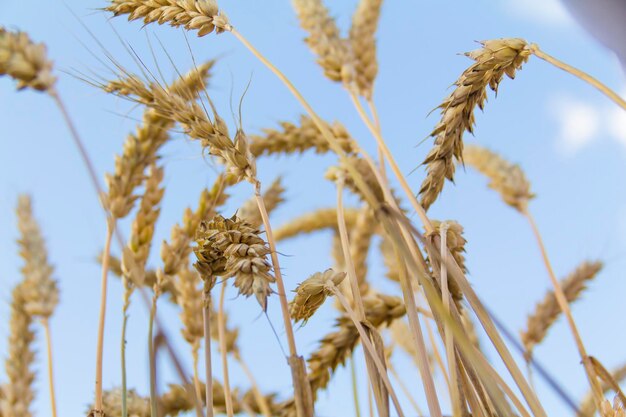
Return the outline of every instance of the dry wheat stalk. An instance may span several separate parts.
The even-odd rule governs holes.
[[[53,268],[49,262],[45,243],[39,227],[33,216],[30,197],[26,195],[21,195],[18,200],[17,212],[18,226],[21,235],[18,241],[20,249],[20,255],[24,261],[22,272],[24,279],[22,289],[22,295],[24,302],[24,310],[29,316],[47,319],[52,315],[59,301],[59,292],[57,282],[52,278]]]
[[[1,408],[5,417],[31,417],[30,407],[34,397],[32,385],[35,377],[32,367],[35,357],[32,345],[35,337],[32,328],[33,317],[25,310],[24,285],[23,281],[13,289],[11,303],[10,326],[8,344],[8,357],[5,362],[5,370],[9,383],[4,386]]]
[[[384,234],[379,245],[379,250],[383,258],[383,261],[386,268],[386,277],[391,280],[396,282],[400,282],[400,272],[398,266],[398,257],[392,243],[389,238]]]
[[[382,0],[361,0],[358,5],[352,19],[352,24],[349,34],[349,39],[354,61],[355,82],[358,93],[370,101],[372,97],[373,84],[377,74],[378,68],[376,56],[376,44],[375,35],[377,28],[380,15]]]
[[[544,339],[550,327],[556,320],[561,313],[561,309],[558,304],[553,291],[549,291],[545,296],[543,300],[537,304],[533,313],[528,317],[527,322],[526,329],[521,332],[521,339],[526,351],[525,355],[528,360],[531,358],[534,347]],[[577,300],[582,292],[586,287],[587,282],[593,279],[599,272],[603,266],[601,262],[585,262],[561,281],[561,286],[569,304]]]
[[[339,29],[335,21],[330,15],[322,0],[292,0],[292,4],[298,16],[302,28],[308,32],[308,37],[304,39],[311,49],[318,57],[317,61],[324,71],[324,73],[330,80],[348,83],[352,80],[352,71],[349,47],[346,41],[341,38]]]
[[[155,163],[158,158],[157,154],[159,150],[169,139],[169,131],[175,123],[168,118],[161,117],[154,109],[149,109],[144,112],[142,124],[138,126],[135,133],[128,136],[123,146],[123,153],[115,158],[115,168],[113,173],[107,173],[105,178],[108,188],[105,199],[112,215],[119,219],[126,217],[132,208],[137,197],[133,191],[143,182],[145,169]],[[209,61],[193,69],[172,83],[167,89],[175,94],[188,100],[195,100],[200,92],[205,89],[210,70],[214,66],[214,61]]]
[[[264,311],[267,306],[267,297],[272,291],[269,284],[276,280],[270,273],[271,267],[266,258],[270,251],[265,241],[259,236],[261,232],[246,222],[241,220],[235,215],[228,219],[218,215],[209,222],[202,222],[196,237],[197,246],[194,251],[198,260],[195,265],[202,276],[210,276],[235,277],[234,285],[238,288],[239,293],[247,297],[254,294]]]
[[[506,204],[511,206],[522,213],[526,212],[527,207],[529,200],[533,198],[534,194],[530,191],[530,183],[519,165],[510,163],[499,155],[485,148],[477,146],[467,146],[463,152],[463,159],[466,164],[474,168],[486,176],[490,179],[489,187],[493,189],[499,193]]]
[[[280,176],[264,191],[263,198],[267,210],[269,214],[280,204],[285,201],[283,195],[285,191],[284,187],[282,185]],[[238,212],[238,216],[255,227],[260,227],[263,222],[256,199],[254,197],[247,200],[241,207]]]
[[[340,284],[346,276],[346,272],[336,272],[332,269],[328,269],[322,273],[318,272],[312,275],[297,286],[295,290],[296,295],[290,303],[290,315],[295,322],[302,321],[306,322],[317,310],[324,302],[327,297],[333,294],[331,288]]]
[[[156,22],[160,24],[167,23],[174,27],[182,26],[188,30],[198,30],[198,36],[204,36],[214,31],[219,34],[229,27],[227,16],[219,11],[216,0],[112,0],[106,10],[114,13],[115,16],[128,14],[128,21],[143,19],[144,24]]]
[[[263,129],[264,136],[251,136],[250,150],[253,155],[257,157],[263,155],[270,155],[278,153],[290,154],[295,153],[302,153],[312,148],[318,154],[328,153],[330,149],[328,142],[321,134],[319,130],[311,118],[306,116],[301,116],[299,125],[289,122],[280,122],[281,130],[271,129]],[[344,126],[338,122],[326,125],[346,153],[357,153],[356,145]]]
[[[455,84],[455,90],[444,100],[440,106],[442,117],[430,135],[435,138],[434,146],[428,154],[424,162],[427,166],[427,177],[422,184],[420,191],[422,206],[427,210],[441,192],[446,178],[453,182],[455,167],[455,159],[463,162],[463,135],[465,131],[472,133],[474,122],[474,109],[477,105],[482,110],[487,98],[487,86],[497,92],[498,86],[505,74],[510,78],[514,78],[515,74],[527,60],[530,55],[530,51],[525,40],[514,38],[481,41],[482,48],[465,54],[476,62],[463,72]]]
[[[306,234],[325,229],[337,229],[337,213],[335,208],[323,208],[300,216],[283,225],[274,231],[276,241],[292,238],[301,234]],[[354,227],[359,210],[355,209],[345,208],[345,219],[348,228]]]
[[[0,26],[0,76],[7,75],[17,81],[18,89],[31,88],[39,91],[52,92],[57,78],[52,75],[52,70],[53,64],[47,57],[46,48],[44,44],[40,43],[34,43],[25,32],[15,32],[6,30],[3,26]]]

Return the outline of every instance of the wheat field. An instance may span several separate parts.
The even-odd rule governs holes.
[[[626,398],[619,386],[625,377],[621,330],[625,242],[624,154],[618,140],[626,104],[619,94],[622,74],[609,56],[571,22],[553,26],[526,20],[504,6],[460,5],[452,13],[443,6],[362,0],[337,4],[316,0],[232,4],[223,0],[115,0],[87,6],[80,3],[42,5],[35,15],[23,4],[0,5],[0,112],[6,140],[0,161],[0,262],[2,269],[0,417],[83,415],[136,417],[240,415],[261,416],[625,416]]]

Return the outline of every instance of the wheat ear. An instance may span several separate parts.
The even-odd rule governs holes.
[[[52,277],[53,269],[48,260],[48,256],[44,240],[39,227],[33,215],[30,197],[23,195],[19,197],[17,209],[18,225],[21,237],[18,241],[20,249],[20,255],[25,261],[22,271],[24,278],[22,285],[23,291],[24,309],[26,313],[32,317],[40,319],[45,334],[48,365],[48,378],[51,407],[51,416],[56,417],[57,413],[53,366],[52,341],[49,321],[59,301],[58,283]]]
[[[554,291],[549,291],[542,300],[536,306],[533,313],[528,316],[526,327],[521,333],[521,339],[526,351],[525,356],[527,360],[530,360],[535,346],[543,340],[552,324],[556,321],[561,312],[559,305],[556,299]],[[603,266],[601,262],[584,262],[565,278],[560,283],[562,289],[568,303],[572,303],[578,299],[589,281],[595,278]]]
[[[484,41],[480,49],[465,54],[476,62],[463,72],[455,84],[455,90],[438,106],[441,110],[441,119],[430,135],[435,138],[435,143],[424,162],[427,167],[427,177],[422,184],[420,191],[422,206],[427,210],[443,189],[445,178],[453,182],[455,169],[454,159],[463,161],[463,135],[465,131],[472,132],[474,123],[474,107],[483,108],[487,97],[487,86],[496,92],[504,74],[513,79],[516,71],[527,61],[530,54],[527,43],[523,39],[510,38]]]

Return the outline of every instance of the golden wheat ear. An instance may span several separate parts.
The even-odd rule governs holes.
[[[455,169],[455,160],[463,162],[463,136],[466,131],[472,133],[475,120],[474,115],[475,106],[483,110],[487,97],[487,87],[496,91],[505,74],[510,78],[514,78],[515,74],[528,59],[531,53],[526,42],[522,39],[512,38],[482,41],[482,48],[465,54],[476,62],[465,70],[456,82],[454,91],[438,106],[441,110],[441,119],[430,135],[435,139],[434,146],[428,154],[424,162],[427,168],[427,176],[422,185],[420,191],[422,206],[427,210],[441,193],[446,179],[453,181]]]

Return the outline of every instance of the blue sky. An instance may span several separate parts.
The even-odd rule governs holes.
[[[589,351],[610,367],[623,362],[624,334],[615,328],[626,312],[622,294],[626,291],[626,195],[622,181],[626,176],[626,114],[591,87],[533,57],[513,81],[504,79],[496,99],[491,93],[484,114],[478,112],[475,136],[466,135],[466,142],[486,145],[523,166],[538,197],[531,204],[558,275],[562,277],[586,259],[602,259],[607,266],[573,310]],[[43,95],[27,91],[16,93],[9,79],[0,80],[0,122],[3,126],[0,179],[0,340],[7,340],[10,289],[20,279],[14,210],[18,193],[31,192],[61,287],[61,305],[52,321],[60,415],[79,415],[92,397],[100,267],[93,261],[104,242],[104,220],[84,168],[53,103]],[[541,45],[546,51],[593,74],[620,92],[626,91],[623,74],[615,58],[575,25],[556,1],[386,2],[378,38],[380,71],[375,93],[384,135],[414,190],[418,189],[425,173],[419,165],[433,142],[424,139],[438,121],[436,112],[429,116],[470,61],[459,53],[476,48],[475,40],[519,36]],[[129,69],[138,70],[115,34],[114,28],[154,70],[148,39],[154,47],[164,74],[176,75],[159,42],[183,72],[193,65],[183,32],[167,27],[142,27],[98,11],[105,3],[70,0],[38,3],[36,13],[22,2],[0,2],[0,25],[28,31],[34,39],[46,42],[60,77],[59,88],[101,175],[113,168],[113,158],[142,113],[127,102],[108,96],[66,73],[86,72],[109,77],[97,40]],[[458,171],[455,185],[449,184],[429,213],[433,218],[458,220],[466,229],[468,263],[471,281],[488,306],[515,332],[522,328],[527,314],[550,285],[529,228],[522,218],[486,186],[486,180],[468,169]],[[324,118],[341,120],[369,151],[374,141],[363,127],[342,88],[325,80],[302,40],[303,34],[287,1],[221,1],[233,24],[291,78]],[[251,79],[251,86],[243,102],[243,126],[251,134],[284,120],[296,121],[303,111],[283,86],[228,34],[201,38],[187,36],[196,61],[220,57],[209,91],[224,118],[235,128],[231,110]],[[289,373],[267,320],[274,324],[284,344],[278,305],[271,303],[267,318],[260,314],[256,301],[237,298],[231,291],[227,308],[235,323],[241,327],[242,351],[254,369],[266,390],[289,392]],[[181,218],[184,207],[194,204],[201,189],[214,181],[217,167],[202,157],[198,145],[178,133],[163,151],[166,192],[154,242],[167,238],[171,226]],[[336,204],[333,185],[322,178],[326,169],[336,161],[330,156],[307,155],[260,160],[259,175],[267,185],[278,175],[284,176],[288,202],[271,216],[277,226],[299,213]],[[584,377],[572,340],[563,322],[559,321],[535,355],[577,399],[586,391]],[[284,242],[279,248],[289,289],[312,273],[331,266],[329,233]],[[138,299],[132,301],[128,346],[130,385],[147,393],[146,312]],[[104,387],[119,385],[119,350],[121,285],[111,278],[107,321]],[[348,373],[341,370],[320,399],[318,410],[320,416],[353,415]],[[301,350],[307,355],[333,322],[331,303],[295,334]],[[42,338],[38,335],[37,396],[34,408],[40,416],[49,415]],[[398,289],[384,279],[381,260],[372,258],[369,276],[375,287],[398,294]],[[396,364],[418,399],[423,399],[416,371],[405,366],[409,362],[399,354]],[[537,387],[550,415],[566,415],[562,405],[539,379]],[[332,3],[332,12],[346,29],[356,0]],[[177,310],[163,301],[159,308],[173,335],[178,334]],[[253,191],[242,183],[223,212],[230,215]],[[241,371],[232,365],[234,385],[247,386]],[[176,381],[166,361],[162,362],[165,379]],[[149,263],[159,266],[157,243]],[[181,340],[177,349],[186,355],[189,349]],[[0,357],[5,357],[6,345],[0,342]],[[496,353],[487,353],[497,363]]]

